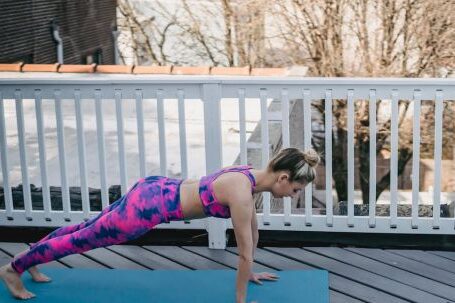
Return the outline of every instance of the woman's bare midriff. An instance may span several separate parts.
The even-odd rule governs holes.
[[[195,179],[186,179],[181,183],[180,188],[180,200],[183,214],[184,218],[189,220],[192,219],[202,218],[206,216],[205,215],[203,209],[201,200],[199,194],[199,180]]]

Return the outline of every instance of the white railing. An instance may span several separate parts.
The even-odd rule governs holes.
[[[424,234],[455,234],[455,218],[440,218],[442,120],[444,100],[455,100],[455,79],[289,78],[175,76],[83,75],[62,75],[58,77],[22,75],[18,78],[0,74],[0,148],[5,204],[5,209],[0,210],[0,225],[33,226],[60,226],[84,220],[97,213],[90,210],[88,191],[84,123],[81,105],[85,100],[93,100],[95,104],[99,171],[102,205],[108,205],[108,187],[107,183],[102,102],[115,102],[117,125],[118,161],[122,194],[133,184],[128,184],[128,165],[125,160],[125,146],[122,104],[128,100],[136,100],[137,119],[138,159],[141,177],[146,175],[145,160],[143,99],[155,99],[157,104],[160,168],[161,174],[165,176],[167,169],[164,104],[167,99],[178,99],[178,117],[179,121],[181,178],[188,177],[188,161],[202,161],[187,153],[184,104],[190,99],[199,99],[203,101],[206,173],[210,173],[222,167],[222,151],[220,105],[221,99],[232,98],[238,100],[239,110],[240,144],[239,152],[242,165],[247,163],[247,152],[245,118],[245,104],[249,98],[260,99],[261,116],[262,168],[266,166],[269,159],[269,138],[267,101],[271,98],[281,101],[283,148],[291,145],[289,131],[289,100],[303,99],[304,112],[311,113],[311,100],[325,100],[326,191],[327,215],[312,215],[312,186],[307,186],[305,190],[305,212],[301,214],[291,213],[291,199],[284,199],[283,214],[270,213],[270,193],[263,193],[263,212],[258,215],[259,229],[338,232],[403,233]],[[354,216],[354,103],[356,99],[369,100],[370,126],[370,138],[376,138],[376,101],[386,99],[391,100],[391,144],[390,217],[375,216],[375,203],[370,203],[369,216]],[[337,151],[332,151],[332,103],[334,99],[347,99],[348,163],[348,209],[347,216],[333,215],[332,188],[332,154]],[[435,100],[435,175],[434,182],[433,217],[418,217],[420,128],[420,100]],[[397,217],[398,113],[398,103],[400,99],[413,100],[414,111],[413,130],[412,217]],[[60,101],[65,99],[74,100],[77,130],[79,170],[81,182],[82,211],[72,211],[70,205],[65,144],[64,120]],[[63,211],[51,210],[45,140],[42,105],[45,100],[55,101],[55,110],[63,205]],[[43,190],[43,210],[32,210],[29,176],[27,161],[30,156],[27,152],[24,127],[23,100],[35,100],[40,171]],[[4,106],[10,102],[16,105],[17,130],[24,201],[24,210],[14,209],[11,191],[8,145],[6,133]],[[188,222],[172,222],[168,224],[161,224],[158,228],[208,229],[210,247],[221,248],[225,246],[225,230],[232,227],[230,220],[210,218]],[[370,140],[370,201],[375,201],[376,189],[376,140]],[[311,147],[311,115],[304,115],[304,148]]]

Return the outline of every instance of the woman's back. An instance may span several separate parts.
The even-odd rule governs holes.
[[[240,176],[244,183],[251,183],[251,190],[253,194],[256,183],[254,175],[251,171],[252,167],[245,165],[237,165],[223,168],[211,174],[202,177],[198,180],[194,179],[187,179],[182,182],[180,192],[182,211],[185,219],[192,219],[206,217],[207,215],[224,218],[230,217],[229,208],[227,207],[230,191],[235,190],[231,185],[234,178],[238,178],[241,173],[244,177]]]

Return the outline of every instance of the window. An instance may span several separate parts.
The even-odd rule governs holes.
[[[91,64],[93,63],[98,64],[102,64],[102,51],[101,49],[97,49],[94,51],[88,52],[83,56],[82,57],[82,64]]]
[[[27,54],[29,55],[20,55],[15,57],[3,58],[0,57],[1,64],[2,63],[11,63],[11,64],[23,62],[25,64],[35,63],[33,61],[33,55],[31,54]]]

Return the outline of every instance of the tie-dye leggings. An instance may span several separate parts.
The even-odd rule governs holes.
[[[75,225],[62,227],[54,231],[38,242],[32,245],[28,251],[15,258],[11,264],[15,271],[20,274],[32,266],[56,260],[71,254],[81,253],[92,249],[117,244],[137,238],[145,233],[160,223],[180,220],[184,220],[181,208],[179,190],[182,180],[158,176],[151,176],[140,180],[123,196],[118,200],[104,209],[98,216],[85,222]]]

